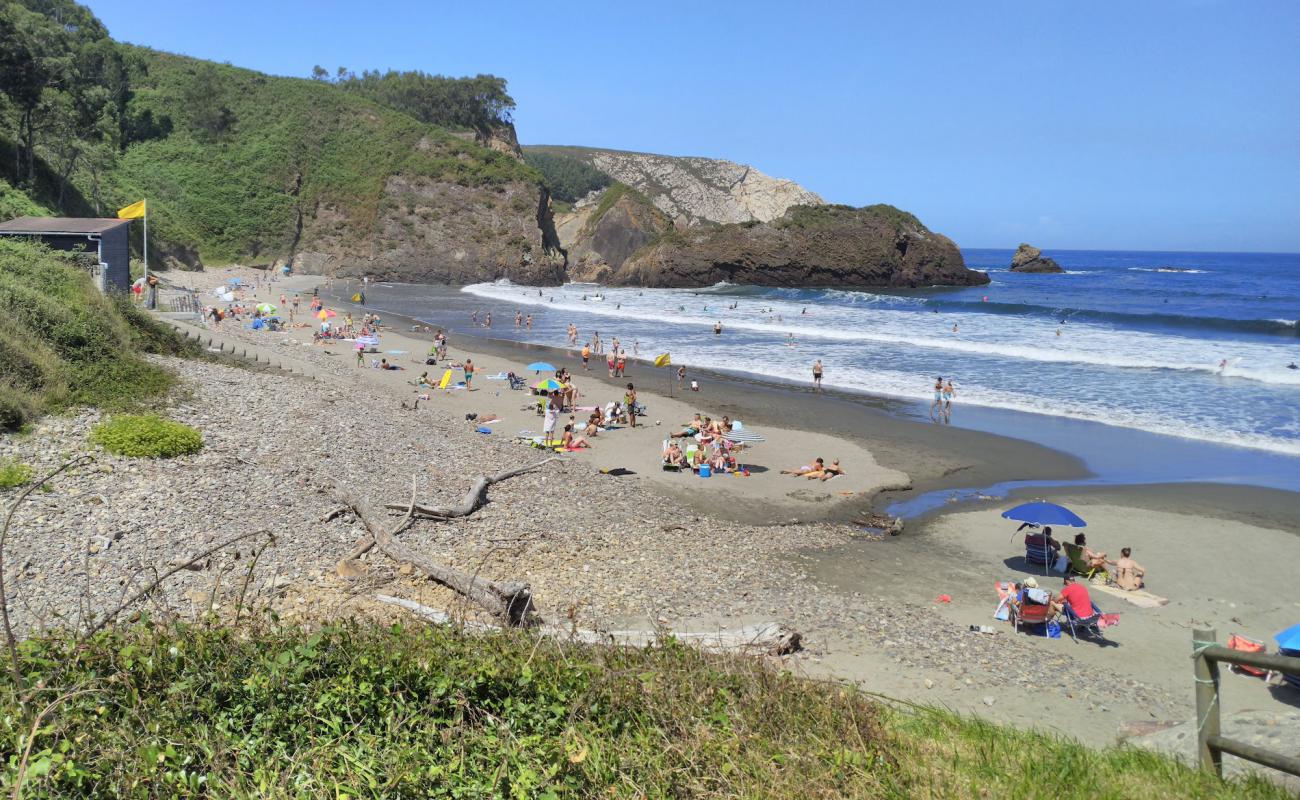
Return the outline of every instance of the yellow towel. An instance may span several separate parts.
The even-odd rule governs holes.
[[[444,374],[439,384],[439,389],[446,389],[450,382],[452,375],[452,369],[447,369]]]

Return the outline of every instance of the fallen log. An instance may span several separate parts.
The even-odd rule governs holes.
[[[506,621],[509,626],[520,626],[533,624],[535,617],[530,587],[525,582],[496,582],[436,563],[396,539],[396,535],[411,523],[415,504],[413,496],[407,507],[408,513],[390,530],[378,524],[364,498],[337,484],[334,491],[340,501],[348,505],[363,524],[381,551],[398,563],[409,563],[438,583],[453,590]]]
[[[750,655],[785,655],[802,650],[800,633],[778,622],[767,622],[729,630],[699,631],[650,630],[622,630],[600,631],[553,626],[539,626],[534,629],[539,635],[562,640],[587,644],[643,648],[661,641],[668,636],[708,652],[731,653]],[[413,601],[377,593],[376,598],[381,602],[402,607],[430,622],[441,625],[453,624],[454,619],[449,613]],[[499,626],[464,621],[464,629],[479,632],[502,630]]]
[[[478,510],[486,501],[486,491],[490,486],[533,470],[553,461],[564,461],[561,457],[553,456],[538,462],[499,473],[493,476],[479,476],[458,505],[450,508],[436,508],[414,502],[414,496],[408,504],[387,504],[388,509],[406,512],[410,516],[416,516],[438,520],[444,520],[467,516]],[[371,534],[361,539],[351,551],[335,567],[340,575],[357,571],[361,568],[354,564],[350,564],[373,548],[375,541]]]

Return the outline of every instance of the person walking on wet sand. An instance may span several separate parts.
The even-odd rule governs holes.
[[[814,387],[817,392],[823,391],[822,390],[823,366],[821,360],[819,359],[814,362],[812,369]]]
[[[466,358],[463,368],[464,372],[464,380],[467,391],[473,391],[472,386],[472,380],[476,369],[471,359]]]
[[[686,376],[686,369],[684,365],[678,367],[677,372],[678,390],[683,390]]]
[[[584,344],[581,353],[582,362],[584,370],[589,370],[589,361],[591,354],[591,348],[589,344]]]
[[[937,409],[942,414],[943,404],[943,396],[944,388],[942,376],[936,378],[936,382],[933,388],[933,399],[929,411],[932,422],[938,422],[935,413]]]
[[[942,392],[943,400],[943,412],[945,424],[950,424],[952,409],[952,402],[955,397],[955,388],[951,379],[949,379]]]

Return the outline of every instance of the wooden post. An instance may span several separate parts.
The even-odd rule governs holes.
[[[1195,683],[1198,762],[1201,769],[1213,771],[1218,776],[1222,777],[1222,754],[1210,741],[1220,735],[1219,672],[1218,664],[1204,655],[1204,649],[1216,643],[1217,635],[1214,630],[1193,630],[1193,652]]]

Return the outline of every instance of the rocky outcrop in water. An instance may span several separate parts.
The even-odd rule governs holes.
[[[1054,259],[1043,257],[1040,249],[1026,243],[1021,243],[1013,257],[1010,267],[1010,271],[1030,273],[1060,273],[1065,272]]]
[[[791,181],[769,176],[750,166],[729,161],[696,157],[678,157],[579,147],[533,146],[525,149],[567,156],[583,161],[610,175],[613,179],[637,190],[679,227],[713,223],[719,224],[774,220],[796,205],[821,205],[822,198]]]
[[[879,205],[857,209],[846,206],[796,206],[774,221],[672,231],[630,257],[608,278],[610,284],[655,287],[701,287],[721,282],[770,286],[811,287],[918,287],[936,285],[981,285],[989,282],[987,274],[966,268],[960,251],[951,240],[926,228],[915,216],[889,206]]]

